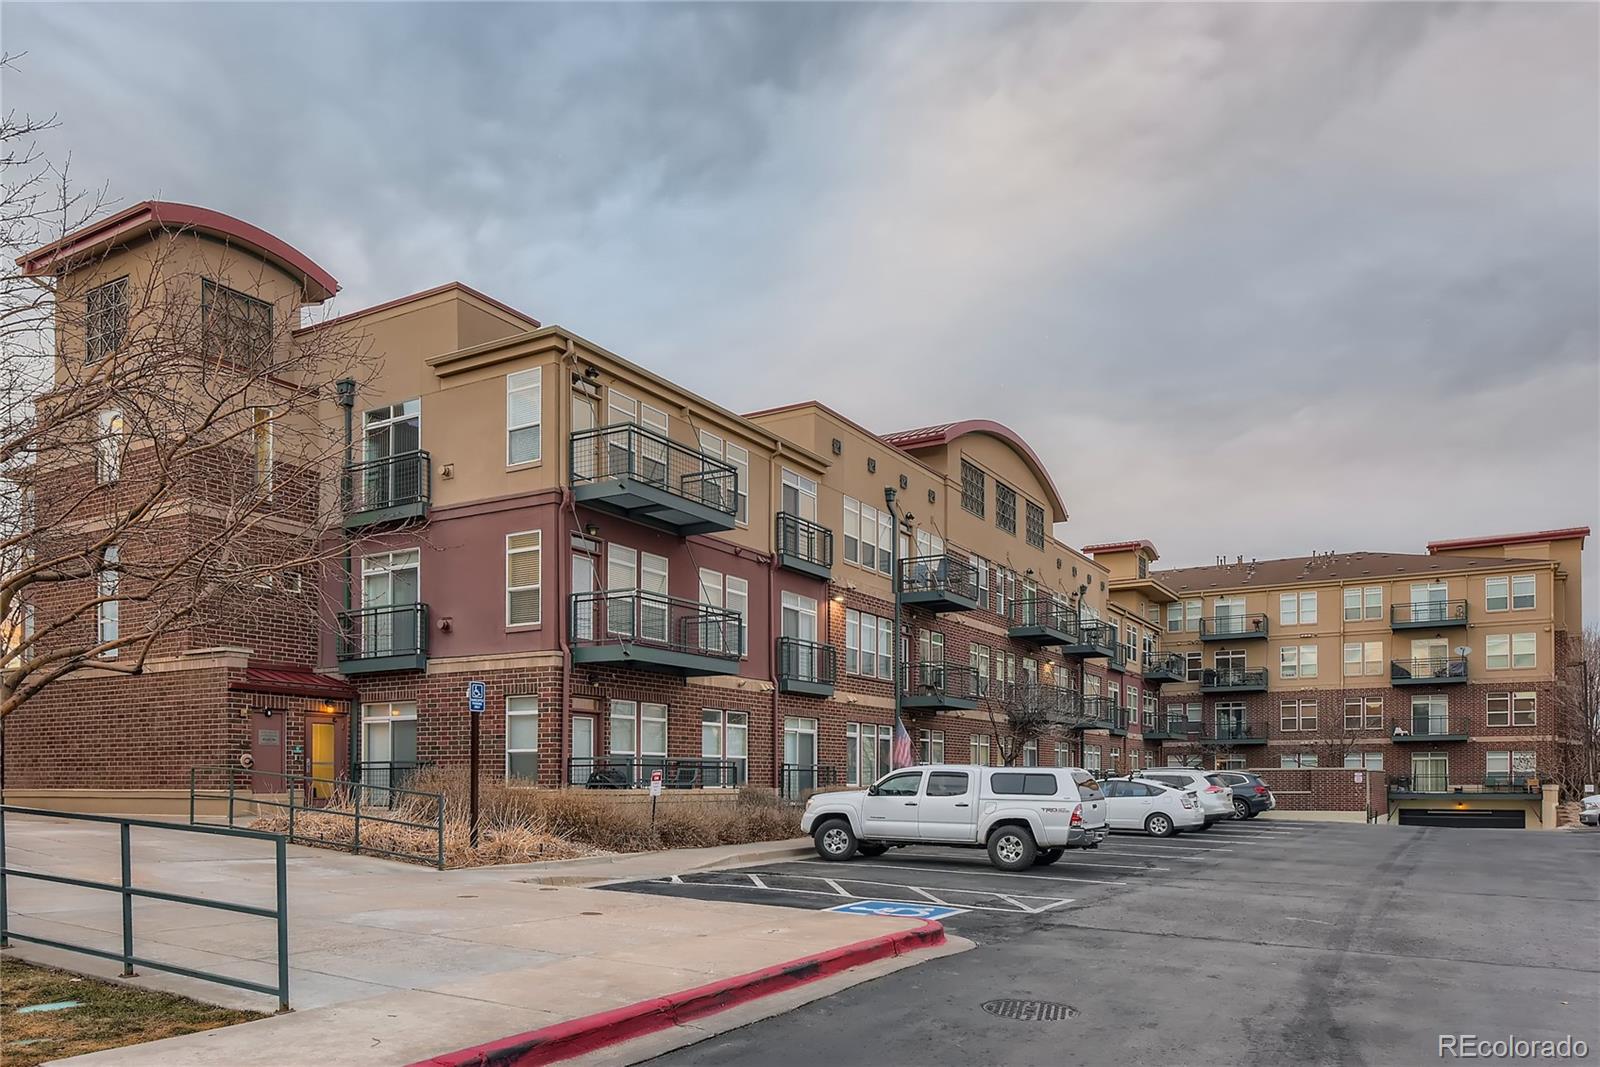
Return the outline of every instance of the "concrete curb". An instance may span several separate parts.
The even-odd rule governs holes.
[[[943,944],[946,936],[942,924],[930,920],[915,929],[874,937],[709,984],[493,1041],[413,1063],[408,1067],[538,1067],[675,1026],[871,962]]]

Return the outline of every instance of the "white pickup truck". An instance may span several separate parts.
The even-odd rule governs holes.
[[[1092,773],[1076,768],[999,768],[939,764],[894,771],[867,789],[822,793],[809,798],[800,827],[812,837],[821,858],[841,862],[858,854],[878,856],[892,846],[915,845],[986,848],[992,864],[1006,871],[1057,862],[1068,848],[1096,848],[1107,834],[1106,804]]]

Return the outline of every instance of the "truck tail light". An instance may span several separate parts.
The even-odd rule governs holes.
[[[1070,819],[1070,826],[1079,827],[1083,825],[1082,804],[1076,804],[1073,810]]]

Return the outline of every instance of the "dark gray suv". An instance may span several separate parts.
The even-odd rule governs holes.
[[[1239,819],[1253,818],[1262,812],[1274,809],[1277,804],[1269,786],[1258,776],[1247,771],[1223,770],[1212,772],[1213,777],[1223,780],[1231,789],[1235,817]]]

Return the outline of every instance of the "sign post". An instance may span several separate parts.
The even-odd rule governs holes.
[[[481,719],[487,704],[486,683],[477,680],[468,682],[467,695],[470,718],[469,763],[469,846],[475,850],[479,841],[479,760]]]
[[[661,795],[663,787],[663,771],[658,768],[651,771],[649,786],[651,801],[651,821],[653,825],[656,818],[657,799]]]

